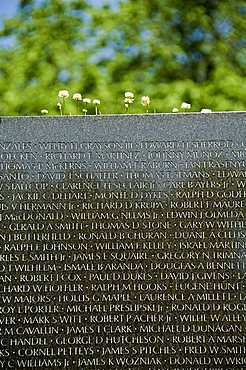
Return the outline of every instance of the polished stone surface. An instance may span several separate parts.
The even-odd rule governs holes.
[[[246,113],[242,112],[93,116],[33,117],[2,117],[0,125],[0,211],[1,225],[0,236],[1,248],[0,275],[1,287],[0,308],[2,324],[0,368],[67,369],[173,369],[235,369],[244,366],[246,291],[245,259],[246,237],[245,211],[246,179]]]

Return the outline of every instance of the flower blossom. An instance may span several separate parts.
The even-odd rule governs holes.
[[[191,108],[191,104],[184,102],[182,102],[181,107],[183,109],[190,109]]]
[[[93,102],[93,104],[99,105],[101,103],[100,100],[96,99],[94,99]]]
[[[42,108],[41,113],[45,115],[46,114],[48,114],[48,110],[47,109],[43,109]]]
[[[87,98],[83,98],[83,102],[87,104],[87,103],[91,103],[91,99]]]
[[[150,104],[150,100],[149,96],[142,96],[141,100],[141,104],[144,106],[148,106]]]
[[[133,99],[134,98],[134,94],[131,92],[125,92],[125,98],[129,98]]]
[[[179,111],[179,109],[175,107],[172,109],[173,114],[174,113],[180,112]]]
[[[124,103],[127,104],[132,104],[134,101],[134,94],[131,92],[125,92],[125,96]]]
[[[126,104],[132,104],[134,101],[134,99],[126,98],[124,100],[125,105]]]
[[[82,99],[82,95],[80,93],[76,93],[74,94],[73,95],[73,99],[79,101],[80,100],[81,101]]]
[[[58,94],[58,97],[61,98],[68,98],[69,96],[69,92],[66,90],[60,90]]]
[[[201,113],[212,113],[212,110],[210,109],[203,109],[202,108]]]

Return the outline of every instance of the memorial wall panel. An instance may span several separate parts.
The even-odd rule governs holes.
[[[75,370],[117,370],[246,369],[245,323],[246,319],[246,224],[245,220],[246,190],[246,112],[234,113],[88,116],[38,117],[2,117],[0,125],[0,359],[0,369]]]

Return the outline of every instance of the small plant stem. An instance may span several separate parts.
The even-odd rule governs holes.
[[[66,112],[66,104],[64,96],[63,98],[63,113],[65,116]]]

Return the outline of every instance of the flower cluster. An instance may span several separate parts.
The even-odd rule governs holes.
[[[141,104],[146,107],[147,105],[148,107],[150,103],[150,99],[149,96],[142,96],[141,100]]]
[[[82,97],[82,94],[78,93],[74,93],[72,97],[72,98],[76,103],[76,111],[78,115],[80,110],[86,115],[88,111],[87,109],[87,105],[91,103],[91,99],[90,98]],[[60,90],[58,93],[58,97],[62,99],[62,103],[59,102],[57,105],[61,115],[65,115],[66,113],[66,103],[65,98],[66,100],[69,96],[69,92],[66,90]],[[97,114],[99,113],[98,109],[98,105],[100,105],[100,100],[96,99],[95,98],[92,102],[95,106],[95,114]],[[81,110],[80,106],[80,102],[84,102],[84,106]]]
[[[189,109],[187,110],[191,109],[191,104],[190,104],[186,102],[182,102],[181,107],[181,108],[186,110]]]
[[[191,104],[190,104],[186,102],[182,102],[181,105],[181,109],[184,109],[185,111],[191,109]],[[178,113],[179,111],[180,110],[176,107],[175,106],[172,110],[173,113]]]
[[[181,109],[184,109],[185,111],[191,109],[191,104],[190,104],[186,102],[182,102],[181,107]],[[210,109],[203,108],[201,111],[201,113],[210,113],[213,111]],[[172,110],[173,113],[178,113],[179,111],[179,109],[175,107]]]
[[[126,109],[127,112],[129,112],[130,105],[134,103],[134,93],[127,91],[124,95],[124,105]],[[150,99],[149,96],[142,96],[141,100],[141,104],[145,107],[146,107],[146,112],[148,112],[148,108],[150,103]]]
[[[58,97],[61,98],[67,99],[69,96],[69,92],[66,90],[61,90],[60,92],[59,90]]]
[[[73,95],[73,100],[80,101],[82,100],[82,95],[80,93],[76,93],[74,94]]]
[[[76,104],[76,111],[78,115],[81,111],[85,116],[88,111],[88,104],[94,104],[95,113],[96,115],[101,114],[98,108],[101,103],[100,99],[91,99],[86,97],[82,97],[82,93],[73,93],[72,98]],[[63,100],[57,103],[57,107],[61,115],[66,115],[66,101],[70,95],[68,90],[60,90],[58,93],[58,97]],[[124,105],[126,112],[130,112],[130,107],[134,102],[135,97],[133,92],[128,91],[124,93]],[[181,109],[186,111],[191,109],[191,104],[184,101],[180,104],[180,109],[175,106],[172,110],[173,113],[178,113]],[[140,104],[146,109],[146,113],[149,113],[150,100],[149,96],[146,95],[141,97]],[[212,113],[211,109],[203,108],[200,113]],[[49,113],[47,109],[42,109],[40,114],[46,115]],[[155,113],[155,109],[152,111]]]
[[[133,104],[134,100],[134,94],[131,92],[125,92],[125,96],[124,103],[126,110],[126,112],[129,112],[130,105]]]
[[[150,100],[149,96],[142,96],[141,100],[141,104],[145,107],[146,107],[146,113],[148,113],[149,106],[150,102]]]
[[[125,92],[125,97],[124,102],[127,104],[132,104],[134,101],[134,94],[131,92]]]

